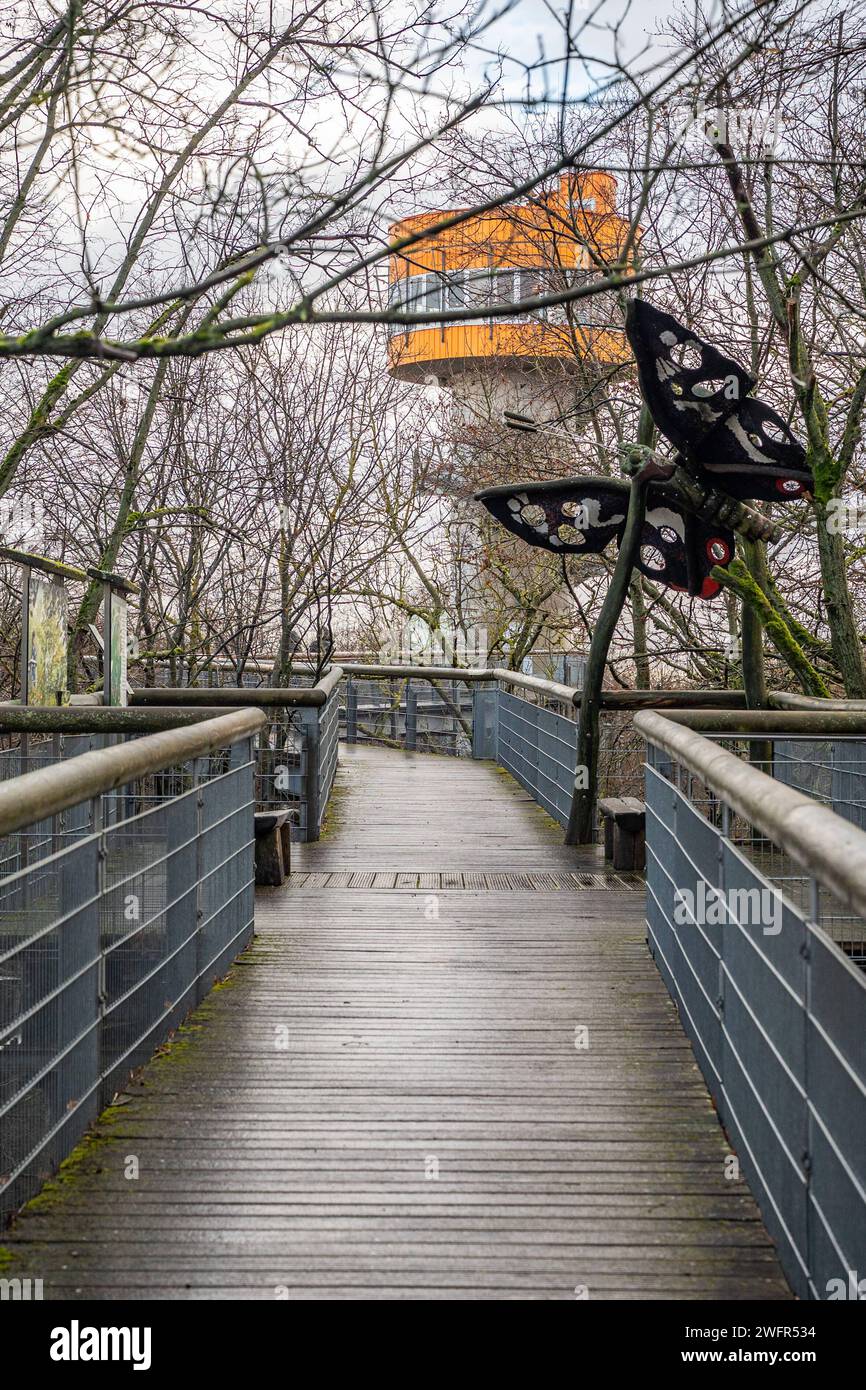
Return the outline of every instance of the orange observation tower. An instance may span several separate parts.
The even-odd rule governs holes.
[[[431,230],[457,210],[426,212],[392,224],[392,242],[421,232],[420,240],[389,259],[389,310],[400,313],[443,313],[477,307],[482,314],[477,321],[445,321],[435,325],[390,325],[387,368],[396,378],[448,388],[469,415],[501,418],[501,410],[557,411],[575,388],[575,373],[616,364],[629,356],[620,314],[612,294],[603,294],[526,314],[484,315],[483,310],[565,290],[597,277],[620,258],[629,223],[615,212],[616,179],[603,171],[564,175],[553,192],[476,215],[438,234]]]

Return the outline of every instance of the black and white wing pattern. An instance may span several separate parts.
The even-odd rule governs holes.
[[[476,497],[500,523],[526,543],[564,554],[601,553],[613,539],[621,534],[626,519],[630,489],[628,483],[609,478],[589,476],[493,487],[477,493]]]
[[[629,301],[626,319],[626,333],[637,363],[641,391],[657,426],[672,443],[688,457],[717,425],[729,416],[754,387],[756,381],[737,363],[684,327],[672,316],[639,299]]]
[[[812,490],[813,478],[806,462],[805,450],[779,415],[759,399],[746,398],[735,413],[730,414],[705,440],[700,452],[702,467],[720,489],[741,500],[791,501]]]
[[[637,362],[641,391],[657,426],[695,471],[704,473],[722,489],[740,500],[792,501],[812,489],[813,481],[803,448],[779,415],[763,402],[749,395],[757,383],[739,364],[683,326],[677,319],[642,300],[631,300],[627,309],[626,332]]]
[[[735,553],[735,538],[731,531],[716,524],[705,523],[697,517],[683,511],[656,486],[650,485],[648,493],[644,525],[636,566],[647,577],[668,587],[705,599],[712,599],[722,587],[711,576],[711,570],[716,565],[726,568]]]
[[[615,539],[619,545],[625,525],[630,491],[629,483],[604,477],[589,476],[493,487],[477,493],[476,497],[505,528],[526,543],[560,554],[599,554]],[[727,566],[734,553],[734,535],[725,528],[706,524],[682,509],[659,482],[648,486],[646,513],[636,567],[646,576],[664,585],[708,600],[721,588],[709,575],[714,565]]]

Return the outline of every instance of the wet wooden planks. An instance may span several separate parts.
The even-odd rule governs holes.
[[[532,890],[580,890],[591,888],[629,889],[642,892],[644,882],[642,874],[632,872],[560,873],[486,874],[462,871],[446,872],[395,872],[299,871],[292,874],[290,886],[296,888],[364,888],[414,890],[421,889],[437,891],[451,889],[479,891],[497,890],[525,892]]]
[[[518,872],[527,869],[600,870],[603,864],[596,846],[578,851],[564,847],[562,830],[507,773],[493,764],[420,753],[400,753],[371,746],[340,745],[340,777],[328,813],[334,831],[315,844],[293,846],[293,868],[301,871],[354,870]]]
[[[574,854],[516,784],[484,765],[365,749],[349,750],[327,837],[304,851],[294,887],[260,895],[257,942],[179,1045],[151,1065],[62,1195],[21,1218],[13,1235],[14,1270],[44,1278],[46,1297],[219,1298],[540,1298],[697,1298],[778,1298],[788,1296],[775,1256],[746,1186],[725,1179],[726,1145],[676,1014],[644,946],[642,895],[627,887],[547,887],[544,877],[602,872],[595,850]],[[139,1161],[139,1177],[126,1178],[131,1156]]]

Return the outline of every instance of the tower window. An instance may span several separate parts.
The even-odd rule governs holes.
[[[444,278],[444,307],[459,309],[466,307],[466,299],[464,277],[463,272],[447,273]]]
[[[426,283],[425,308],[427,312],[439,312],[442,308],[443,288],[440,277],[435,273],[431,273],[423,277]]]
[[[499,305],[505,305],[513,303],[516,297],[515,290],[515,273],[513,269],[500,270],[494,272],[492,279],[492,303]]]

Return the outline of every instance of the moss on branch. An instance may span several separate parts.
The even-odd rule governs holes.
[[[772,605],[766,595],[740,559],[734,559],[726,570],[717,566],[712,569],[712,578],[735,593],[757,616],[764,630],[778,652],[797,677],[805,693],[822,698],[830,698],[831,692],[821,676],[809,660],[785,621]]]

